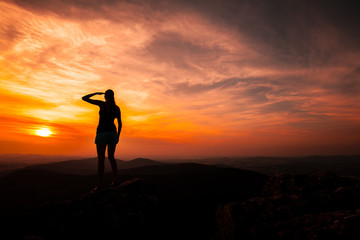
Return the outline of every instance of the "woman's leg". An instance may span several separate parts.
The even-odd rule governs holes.
[[[116,161],[114,155],[116,147],[116,144],[109,144],[108,147],[108,158],[111,164],[112,171],[113,173],[113,182],[116,183],[118,182],[117,173],[118,175],[118,170]]]
[[[98,187],[102,188],[101,187],[103,186],[104,168],[105,154],[106,148],[106,144],[96,144],[97,148],[98,162],[98,180],[99,178]]]

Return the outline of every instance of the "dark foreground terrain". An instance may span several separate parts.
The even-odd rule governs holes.
[[[81,170],[79,163],[70,161],[55,164],[33,166],[15,171],[0,179],[0,210],[2,222],[2,239],[211,239],[215,240],[236,239],[360,239],[360,185],[356,178],[343,177],[328,171],[299,174],[289,174],[279,173],[268,176],[260,173],[226,166],[190,163],[166,164],[144,159],[136,159],[136,161],[122,164],[119,171],[123,185],[108,188],[95,193],[89,193],[98,180],[96,174],[86,174],[86,171],[94,171],[90,167],[85,171]],[[106,184],[110,186],[111,174],[106,173]]]
[[[121,182],[142,178],[127,187],[115,188],[109,188],[94,194],[88,194],[96,184],[97,175],[77,175],[34,169],[25,169],[14,172],[0,179],[0,190],[2,194],[0,201],[2,219],[6,220],[4,224],[3,233],[7,234],[16,239],[35,237],[39,239],[89,239],[107,236],[103,239],[133,239],[154,237],[165,239],[209,239],[216,234],[216,212],[219,205],[232,201],[242,201],[252,197],[259,196],[268,177],[262,174],[244,170],[188,163],[182,164],[163,164],[120,170]],[[111,174],[106,174],[106,181],[108,185],[111,180]]]

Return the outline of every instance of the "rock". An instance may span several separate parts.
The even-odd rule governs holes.
[[[303,175],[295,175],[277,174],[271,177],[264,187],[262,196],[257,198],[253,198],[243,202],[235,202],[223,205],[218,208],[217,215],[218,232],[214,239],[314,239],[359,239],[360,233],[360,198],[359,183],[352,179],[340,177],[334,174],[325,172]]]
[[[140,179],[133,179],[118,186],[104,189],[96,192],[86,194],[75,200],[45,206],[39,209],[36,214],[33,236],[43,237],[46,239],[128,239],[140,238],[144,236],[151,235],[156,225],[157,219],[158,200],[156,186],[153,184]]]

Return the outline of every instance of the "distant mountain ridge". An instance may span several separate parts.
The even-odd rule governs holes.
[[[354,177],[360,179],[360,155],[342,155],[318,156],[291,157],[268,157],[264,156],[252,157],[210,158],[198,159],[190,160],[193,162],[204,164],[222,165],[241,169],[245,169],[258,172],[269,175],[277,173],[306,174],[318,171],[327,171],[334,172],[339,175],[349,177]]]
[[[32,154],[20,154],[13,153],[9,154],[0,154],[0,163],[9,164],[16,163],[20,163],[28,165],[55,162],[63,161],[68,160],[77,160],[83,158],[83,157],[78,156],[58,155],[52,155]]]
[[[179,159],[156,161],[146,158],[136,158],[129,161],[117,160],[119,169],[125,169],[164,164],[173,164],[190,162],[208,165],[214,165],[220,167],[229,167],[248,170],[270,175],[277,173],[306,174],[322,170],[334,172],[341,176],[345,176],[360,179],[360,155],[348,156],[340,156],[315,156],[293,157],[268,157],[264,156],[254,157],[226,157],[195,159]],[[42,155],[4,154],[0,156],[0,177],[5,176],[21,168],[41,169],[66,173],[83,175],[90,174],[96,174],[97,168],[97,158],[70,159],[66,156],[57,155],[51,156]],[[110,171],[110,166],[109,161],[105,160],[105,171]]]
[[[16,170],[29,166],[36,164],[44,164],[64,161],[71,160],[77,160],[82,158],[78,156],[56,155],[52,155],[30,154],[20,154],[12,153],[10,154],[0,154],[0,177],[5,176]]]
[[[89,159],[74,160],[70,160],[66,161],[43,164],[32,165],[24,168],[25,169],[29,169],[49,171],[56,172],[71,174],[82,175],[97,174],[97,158],[87,158]],[[128,169],[149,166],[157,165],[166,164],[149,159],[145,158],[137,158],[131,161],[117,160],[117,163],[119,170],[124,169]],[[105,171],[110,171],[111,169],[109,161],[106,158],[105,163]]]

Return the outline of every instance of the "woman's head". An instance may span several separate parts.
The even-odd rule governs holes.
[[[115,104],[114,96],[114,92],[110,89],[108,89],[105,93],[105,98],[106,102],[109,102]]]

